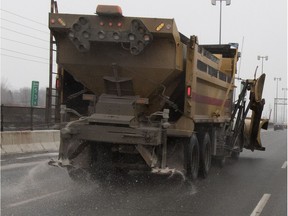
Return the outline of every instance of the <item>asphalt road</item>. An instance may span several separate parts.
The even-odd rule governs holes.
[[[207,179],[200,179],[194,182],[184,181],[181,175],[176,174],[172,176],[149,175],[141,173],[132,173],[124,178],[118,179],[114,177],[105,183],[80,185],[71,181],[65,171],[59,168],[51,167],[46,164],[50,157],[56,158],[56,153],[31,154],[6,156],[1,157],[1,216],[36,215],[42,216],[72,215],[125,216],[129,215],[144,216],[179,216],[207,216],[246,216],[256,212],[255,207],[259,206],[258,211],[262,210],[261,214],[253,214],[264,216],[287,216],[287,130],[283,131],[266,131],[262,133],[263,144],[266,148],[266,152],[250,152],[245,150],[238,161],[228,160],[224,168],[213,166]]]

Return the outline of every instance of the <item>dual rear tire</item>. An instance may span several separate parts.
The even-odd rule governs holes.
[[[200,161],[199,174],[202,178],[206,178],[208,175],[209,171],[211,167],[211,143],[209,134],[206,132],[205,134],[201,136],[201,135],[199,136],[201,144],[200,147]]]
[[[80,183],[84,183],[91,182],[96,180],[101,182],[106,180],[106,178],[115,170],[112,170],[112,155],[111,146],[106,144],[98,143],[91,143],[84,148],[84,149],[78,156],[74,158],[72,162],[73,166],[67,167],[68,174],[71,179],[76,182]]]
[[[195,134],[193,134],[186,148],[184,153],[185,153],[187,159],[186,160],[186,172],[189,179],[193,180],[197,179],[199,170],[199,161],[200,163],[199,156],[200,158],[199,149],[199,145],[198,140]]]
[[[207,178],[211,165],[211,144],[210,137],[208,133],[204,133],[203,136],[199,135],[199,137],[200,145],[199,143],[196,134],[193,134],[185,150],[186,160],[187,165],[186,166],[186,172],[188,177],[192,180],[196,180],[198,176],[198,175],[203,178]]]

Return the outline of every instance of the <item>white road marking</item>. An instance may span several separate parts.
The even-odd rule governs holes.
[[[285,161],[281,168],[283,169],[287,168],[287,161]]]
[[[57,153],[45,153],[43,154],[36,154],[29,156],[24,157],[20,157],[16,158],[18,160],[27,159],[40,157],[49,156],[56,156],[59,154]]]
[[[36,197],[29,199],[19,202],[11,204],[7,206],[8,208],[20,206],[28,203],[36,201],[52,196],[63,192],[67,190],[60,190],[62,191],[58,191],[51,193]]]
[[[258,216],[260,215],[262,211],[269,199],[271,195],[272,194],[264,194],[261,199],[258,203],[254,210],[250,216]]]

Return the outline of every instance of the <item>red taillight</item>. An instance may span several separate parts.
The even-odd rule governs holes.
[[[191,88],[191,86],[187,86],[187,96],[190,97],[191,97],[192,93]]]
[[[123,24],[122,22],[118,22],[117,25],[117,27],[121,28]],[[105,26],[105,23],[102,21],[100,21],[99,24],[101,26]],[[109,22],[108,25],[110,27],[114,26],[113,25],[113,22]],[[106,24],[107,26],[107,23]]]

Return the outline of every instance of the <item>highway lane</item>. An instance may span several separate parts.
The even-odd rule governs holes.
[[[224,168],[213,166],[207,179],[200,179],[195,182],[184,181],[181,175],[166,176],[150,175],[139,173],[132,173],[124,178],[118,178],[112,177],[102,184],[97,183],[86,185],[80,185],[71,181],[66,173],[61,169],[48,166],[47,162],[50,157],[56,158],[56,153],[42,154],[32,154],[5,156],[1,158],[1,215],[105,215],[110,216],[121,215],[156,215],[178,215],[182,216],[195,215],[207,216],[216,215],[222,216],[231,215],[241,216],[251,215],[263,196],[269,198],[261,213],[261,216],[276,215],[287,216],[287,168],[284,163],[287,159],[287,130],[283,131],[263,131],[262,136],[263,145],[267,148],[265,152],[257,152],[243,151],[238,161],[228,160]]]

